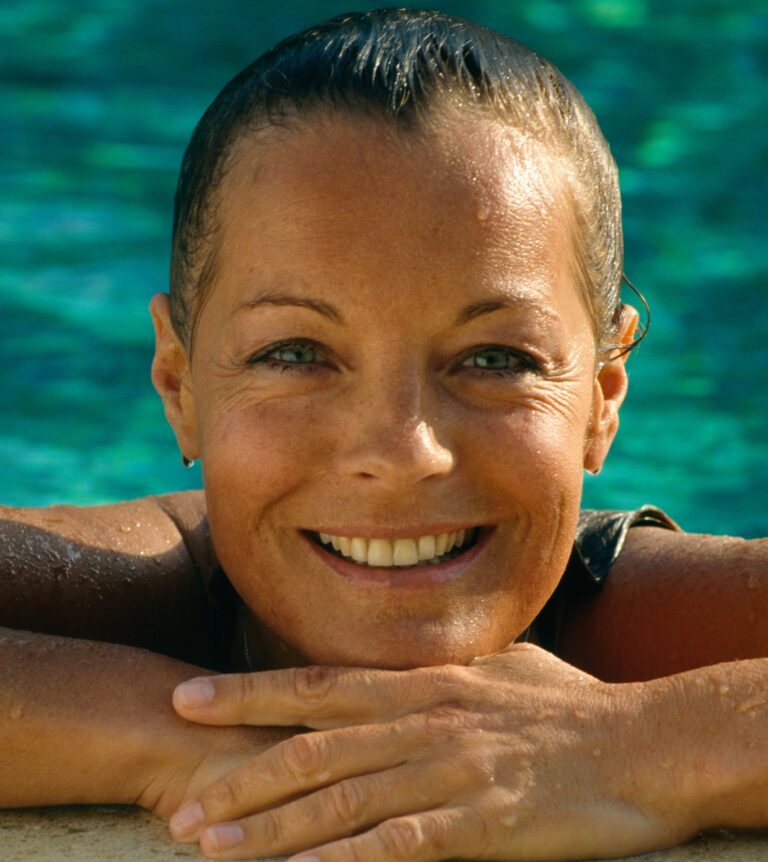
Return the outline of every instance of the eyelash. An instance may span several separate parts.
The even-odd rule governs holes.
[[[486,378],[490,376],[501,378],[515,377],[522,374],[531,373],[537,374],[541,372],[541,367],[538,361],[530,354],[501,345],[490,344],[474,348],[465,355],[458,367],[468,369],[474,376]],[[506,356],[510,362],[514,363],[514,367],[502,368],[488,368],[467,366],[465,363],[481,354],[491,352],[497,352]]]
[[[314,373],[318,368],[328,364],[323,362],[288,362],[272,358],[274,354],[287,348],[293,348],[297,350],[305,350],[309,348],[321,354],[320,346],[311,340],[290,340],[271,345],[247,360],[249,365],[264,365],[268,368],[283,372],[306,373]]]
[[[465,369],[475,377],[487,378],[490,376],[498,378],[508,378],[527,373],[540,373],[541,369],[540,364],[529,354],[505,346],[489,344],[477,347],[466,353],[457,366],[457,370]],[[274,359],[273,355],[287,348],[294,348],[297,352],[309,349],[313,350],[322,357],[322,349],[316,342],[309,340],[291,340],[273,344],[256,354],[248,360],[248,365],[263,365],[270,369],[296,373],[314,373],[322,367],[328,367],[329,363],[324,361],[296,362]],[[481,354],[495,352],[504,354],[516,367],[502,368],[488,368],[467,366],[467,362]]]

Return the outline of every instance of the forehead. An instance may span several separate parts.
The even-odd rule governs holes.
[[[322,112],[259,131],[236,142],[218,195],[217,280],[244,290],[261,277],[305,280],[310,272],[313,283],[338,291],[340,284],[377,284],[395,297],[407,278],[409,285],[420,284],[432,299],[439,284],[478,286],[505,281],[554,283],[570,263],[571,224],[568,203],[567,167],[551,151],[500,122],[479,115],[471,122],[447,112],[414,128],[401,128],[380,119],[334,112]]]
[[[482,219],[510,208],[549,214],[559,207],[566,209],[567,165],[548,147],[478,110],[436,112],[415,125],[405,126],[366,115],[320,109],[310,114],[291,118],[239,139],[232,150],[218,198],[225,221],[229,207],[248,197],[252,205],[260,197],[291,205],[298,199],[308,207],[315,201],[325,206],[331,198],[336,206],[370,195],[383,205],[396,205],[403,200],[403,186],[407,184],[409,202],[419,197],[426,206],[437,203],[458,208],[459,213],[472,206]]]

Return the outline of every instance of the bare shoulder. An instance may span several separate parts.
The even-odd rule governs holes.
[[[200,642],[200,630],[205,624],[205,582],[215,564],[210,548],[203,492],[184,492],[100,506],[52,506],[39,509],[0,507],[0,625],[130,644],[192,659],[197,658],[194,642]]]
[[[578,601],[566,611],[560,650],[563,657],[606,680],[648,679],[719,662],[768,656],[768,539],[746,540],[734,537],[681,533],[659,528],[643,527],[630,530],[624,549],[601,590],[595,596]]]

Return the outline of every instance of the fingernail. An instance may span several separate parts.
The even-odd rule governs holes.
[[[176,687],[175,692],[175,696],[182,706],[190,708],[197,708],[205,706],[211,703],[214,697],[215,690],[213,685],[209,679],[199,678],[183,683]]]
[[[186,836],[203,823],[205,817],[203,809],[199,802],[191,802],[179,809],[169,820],[169,827],[171,832],[174,837],[179,838]]]
[[[285,861],[287,862],[321,862],[320,858],[314,855],[310,856],[303,855],[305,856],[297,856],[291,857]]]
[[[230,849],[236,846],[242,842],[245,836],[243,828],[239,825],[235,823],[226,823],[217,825],[207,828],[203,834],[213,849],[217,851]]]

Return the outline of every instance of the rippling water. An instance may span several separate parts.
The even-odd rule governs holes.
[[[200,474],[184,472],[147,375],[152,343],[146,307],[150,295],[165,288],[171,199],[181,153],[194,123],[224,82],[273,41],[320,18],[346,10],[347,3],[291,2],[268,4],[230,0],[215,3],[13,0],[0,5],[0,345],[2,501],[18,504],[105,501],[196,485]],[[587,504],[626,507],[649,501],[662,505],[688,529],[758,536],[768,530],[768,344],[766,201],[768,190],[768,14],[764,0],[532,0],[419,4],[474,18],[519,39],[554,61],[582,89],[595,110],[620,164],[625,202],[626,270],[650,298],[655,313],[652,336],[631,361],[632,390],[619,439],[604,474],[587,482]]]

